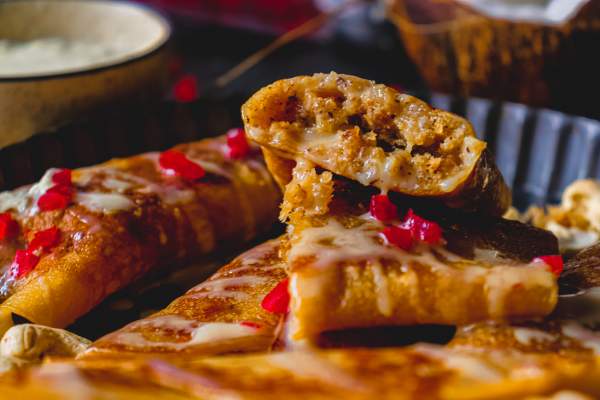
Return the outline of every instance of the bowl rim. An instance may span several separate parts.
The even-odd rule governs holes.
[[[147,18],[152,19],[160,25],[161,33],[160,38],[141,50],[124,53],[111,61],[96,63],[86,67],[81,67],[63,72],[37,73],[26,75],[0,75],[0,83],[51,80],[75,77],[89,74],[93,74],[107,70],[128,65],[151,57],[163,49],[172,36],[172,28],[171,24],[166,17],[155,9],[147,5],[138,3],[128,0],[61,0],[60,3],[78,3],[85,4],[93,3],[102,4],[110,7],[115,6],[123,6],[137,9],[143,12]],[[2,4],[15,3],[46,3],[50,4],[58,2],[52,0],[4,0]]]

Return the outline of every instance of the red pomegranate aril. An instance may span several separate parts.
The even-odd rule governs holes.
[[[387,195],[372,195],[370,202],[370,214],[375,218],[380,221],[385,222],[393,220],[397,218],[398,214],[397,210],[397,206],[392,203]]]
[[[70,169],[61,169],[54,173],[52,177],[52,181],[55,185],[59,185],[66,186],[66,187],[71,186],[72,182],[72,174]]]
[[[388,244],[395,246],[404,250],[410,250],[413,244],[413,238],[411,232],[407,229],[397,226],[387,226],[381,233],[385,239]]]
[[[261,327],[262,326],[258,323],[250,321],[242,321],[240,324],[240,325],[248,327],[255,329],[260,329]]]
[[[10,213],[0,213],[0,241],[13,238],[17,235],[19,228],[18,224],[12,217]]]
[[[247,140],[245,132],[242,128],[235,128],[228,131],[226,135],[227,139],[227,144],[230,158],[236,159],[245,157],[250,151],[250,146]]]
[[[59,209],[63,209],[67,207],[71,200],[71,188],[61,185],[57,185],[47,190],[43,195],[39,197],[37,204],[39,208],[43,211],[50,211]]]
[[[186,74],[179,79],[175,84],[173,88],[173,94],[176,101],[182,103],[186,103],[194,101],[198,98],[198,82],[196,76],[190,74]]]
[[[15,276],[15,278],[19,278],[27,274],[33,270],[37,265],[39,261],[39,256],[35,255],[32,251],[28,250],[17,250],[12,264],[11,265],[11,274]]]
[[[437,223],[423,218],[414,213],[412,209],[409,209],[402,226],[411,231],[413,239],[433,245],[439,244],[442,240],[442,229]]]
[[[562,256],[558,255],[546,255],[544,256],[540,256],[533,259],[532,262],[535,263],[541,262],[546,264],[550,269],[550,271],[558,277],[562,273],[564,266],[563,260]]]
[[[289,279],[285,279],[278,283],[263,299],[261,303],[261,307],[267,311],[273,313],[279,313],[283,314],[287,313],[289,309],[290,297],[288,290]]]
[[[204,169],[199,165],[188,159],[186,155],[179,151],[175,150],[168,150],[160,154],[159,161],[161,168],[175,175],[191,181],[201,179],[205,174]]]
[[[33,252],[37,250],[48,251],[59,243],[60,239],[60,231],[57,227],[52,227],[45,230],[40,231],[36,232],[33,238],[30,242],[27,249]]]

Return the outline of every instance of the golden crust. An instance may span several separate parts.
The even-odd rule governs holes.
[[[390,190],[413,196],[441,197],[450,206],[500,215],[510,204],[510,193],[500,174],[485,149],[486,144],[476,138],[470,124],[465,120],[453,114],[431,108],[422,101],[388,87],[355,77],[333,73],[299,77],[278,81],[260,90],[243,105],[242,112],[245,127],[250,137],[262,146],[276,151],[278,156],[291,159],[303,158],[337,174],[386,191]]]
[[[289,250],[286,255],[290,273],[291,308],[288,333],[292,342],[314,338],[325,331],[372,326],[430,324],[463,324],[488,319],[523,318],[545,316],[553,310],[557,300],[556,277],[543,266],[529,264],[533,258],[543,254],[555,254],[558,250],[555,238],[549,233],[518,222],[489,217],[439,210],[431,215],[422,214],[441,225],[446,243],[441,246],[418,246],[406,252],[386,244],[380,234],[385,225],[367,215],[369,194],[356,189],[356,183],[326,176],[328,170],[318,174],[310,164],[300,159],[293,171],[293,180],[286,186],[282,211],[289,224]]]
[[[166,308],[151,316],[132,323],[123,328],[96,341],[80,358],[84,359],[113,357],[120,358],[126,355],[144,355],[150,354],[168,357],[180,357],[185,354],[203,355],[250,351],[268,350],[276,341],[276,328],[281,321],[279,316],[267,312],[260,307],[261,300],[275,285],[287,276],[284,266],[279,255],[279,239],[272,239],[244,253],[222,268],[206,281],[193,288],[183,296],[176,299]],[[219,324],[231,324],[221,326],[224,335],[241,323],[256,324],[256,328],[242,326],[240,330],[241,336],[230,337],[206,336],[207,340],[200,340],[193,333],[204,326],[219,328]]]
[[[541,322],[525,322],[518,324],[510,324],[499,322],[486,322],[460,327],[457,331],[455,336],[448,345],[453,348],[477,348],[493,350],[512,350],[530,354],[551,355],[580,360],[593,360],[597,355],[594,350],[600,342],[600,334],[589,330],[574,321],[549,320]]]
[[[23,279],[18,280],[0,307],[6,320],[10,319],[10,313],[18,314],[33,322],[62,328],[92,308],[108,295],[125,286],[149,271],[178,264],[190,258],[213,251],[221,242],[247,240],[263,229],[267,228],[274,219],[279,192],[260,160],[260,155],[256,152],[246,159],[239,161],[229,160],[220,150],[225,140],[221,137],[175,147],[190,157],[206,164],[207,174],[200,182],[186,182],[167,177],[158,168],[155,154],[147,154],[124,159],[113,160],[99,166],[73,171],[73,181],[78,195],[99,192],[113,194],[130,207],[112,212],[99,211],[77,201],[64,210],[30,213],[31,208],[19,211],[14,208],[9,209],[22,228],[20,232],[34,232],[54,226],[61,230],[61,242],[48,254],[43,256],[36,268]],[[110,189],[107,182],[115,183],[128,184],[125,190]],[[7,254],[0,255],[1,261],[9,261],[14,255],[14,248]],[[15,241],[15,247],[24,246],[25,239],[22,234]],[[10,200],[16,192],[2,194]]]
[[[42,388],[58,397],[73,393],[74,387],[94,393],[107,387],[114,391],[138,388],[142,395],[151,387],[158,394],[175,392],[183,396],[206,399],[238,398],[249,399],[328,399],[333,398],[366,399],[515,399],[538,395],[547,395],[563,390],[575,390],[594,397],[600,394],[597,383],[600,372],[598,361],[591,359],[575,359],[552,355],[525,354],[513,351],[452,349],[431,345],[418,345],[400,349],[353,349],[249,355],[199,359],[185,358],[170,361],[148,360],[125,361],[117,364],[109,360],[86,362],[49,364],[41,368],[4,377],[0,383],[0,394],[13,393],[16,387],[24,398]]]

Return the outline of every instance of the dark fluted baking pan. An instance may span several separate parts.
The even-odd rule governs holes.
[[[121,110],[107,110],[78,123],[64,128],[57,132],[37,135],[24,142],[0,150],[0,191],[32,182],[41,176],[47,168],[60,166],[73,168],[98,163],[114,157],[121,157],[151,150],[161,150],[178,143],[221,134],[231,127],[241,125],[239,108],[246,96],[234,96],[226,99],[204,99],[194,103],[182,104],[166,101],[152,109],[144,108]],[[420,96],[436,107],[452,111],[469,119],[480,137],[487,141],[506,180],[513,190],[515,203],[520,209],[532,203],[539,204],[558,201],[564,188],[574,180],[587,177],[600,178],[600,121],[567,115],[556,111],[532,108],[521,104],[506,102],[494,102],[478,98],[464,99],[435,94],[431,96]]]

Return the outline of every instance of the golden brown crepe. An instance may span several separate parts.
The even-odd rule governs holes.
[[[510,192],[486,149],[486,143],[477,139],[470,124],[464,119],[447,112],[430,108],[426,103],[388,87],[356,77],[332,72],[281,80],[263,88],[251,97],[242,107],[243,121],[249,136],[269,152],[268,160],[273,171],[279,170],[278,181],[283,182],[285,161],[278,161],[278,157],[295,161],[302,158],[334,173],[384,191],[394,191],[413,196],[440,197],[450,206],[501,215],[510,205]]]
[[[557,299],[557,278],[544,263],[531,262],[536,256],[558,253],[556,239],[549,233],[518,222],[439,209],[429,217],[441,225],[446,242],[435,245],[420,243],[407,251],[385,243],[381,233],[386,225],[369,215],[368,198],[350,182],[333,179],[326,170],[320,174],[314,169],[306,169],[303,162],[294,167],[294,178],[286,187],[282,212],[289,225],[289,241],[284,247],[289,271],[291,302],[287,333],[291,343],[312,338],[325,331],[360,327],[425,324],[464,324],[489,319],[527,318],[545,316],[554,309]]]
[[[2,377],[0,383],[0,399],[17,398],[36,400],[91,399],[98,400],[182,400],[196,398],[180,391],[172,389],[153,383],[141,373],[128,373],[116,365],[106,368],[82,368],[73,363],[65,362],[57,362],[26,370],[22,370]]]
[[[265,311],[260,306],[262,299],[273,287],[287,276],[285,269],[279,256],[279,239],[272,239],[242,254],[220,270],[206,281],[193,288],[183,296],[175,300],[163,310],[151,316],[132,323],[123,328],[96,341],[80,358],[84,359],[113,357],[121,358],[125,355],[148,355],[178,358],[188,354],[203,355],[250,351],[268,351],[277,341],[277,329],[283,317]]]
[[[600,366],[597,359],[575,359],[552,354],[526,354],[514,351],[461,349],[451,349],[433,345],[418,345],[399,349],[353,349],[301,352],[300,351],[197,359],[183,357],[177,360],[136,360],[117,363],[112,360],[94,360],[85,362],[51,363],[28,372],[17,373],[4,377],[0,382],[0,396],[17,393],[23,398],[49,398],[29,396],[40,391],[52,392],[57,396],[102,392],[107,388],[117,392],[139,387],[139,395],[146,394],[150,389],[155,390],[157,399],[163,393],[184,393],[195,398],[208,399],[234,398],[239,399],[329,399],[333,398],[364,399],[519,399],[531,396],[548,396],[561,391],[576,391],[591,396],[600,396],[600,388],[597,383],[600,376]]]
[[[510,324],[495,322],[486,322],[460,327],[449,346],[453,348],[477,348],[497,350],[513,350],[530,354],[553,354],[565,357],[583,360],[600,357],[600,333],[592,331],[576,321],[547,320],[539,322],[524,322],[517,324]]]
[[[16,281],[7,273],[3,275],[0,331],[4,332],[12,322],[11,315],[15,314],[36,323],[62,328],[92,308],[108,295],[125,286],[146,273],[177,264],[212,251],[219,246],[231,246],[250,239],[270,227],[275,218],[275,210],[280,197],[279,191],[265,168],[258,150],[254,148],[245,158],[233,159],[228,157],[224,137],[176,146],[176,150],[185,154],[187,160],[204,169],[207,174],[199,179],[187,180],[160,169],[158,161],[159,153],[150,153],[124,159],[116,159],[100,165],[73,171],[72,184],[73,198],[65,209],[41,211],[36,202],[53,184],[55,170],[51,170],[35,185],[0,194],[0,212],[8,212],[20,226],[19,233],[15,238],[0,242],[0,263],[6,273],[17,250],[25,246],[35,233],[53,227],[59,229],[60,239],[52,249],[43,253],[35,269]]]

